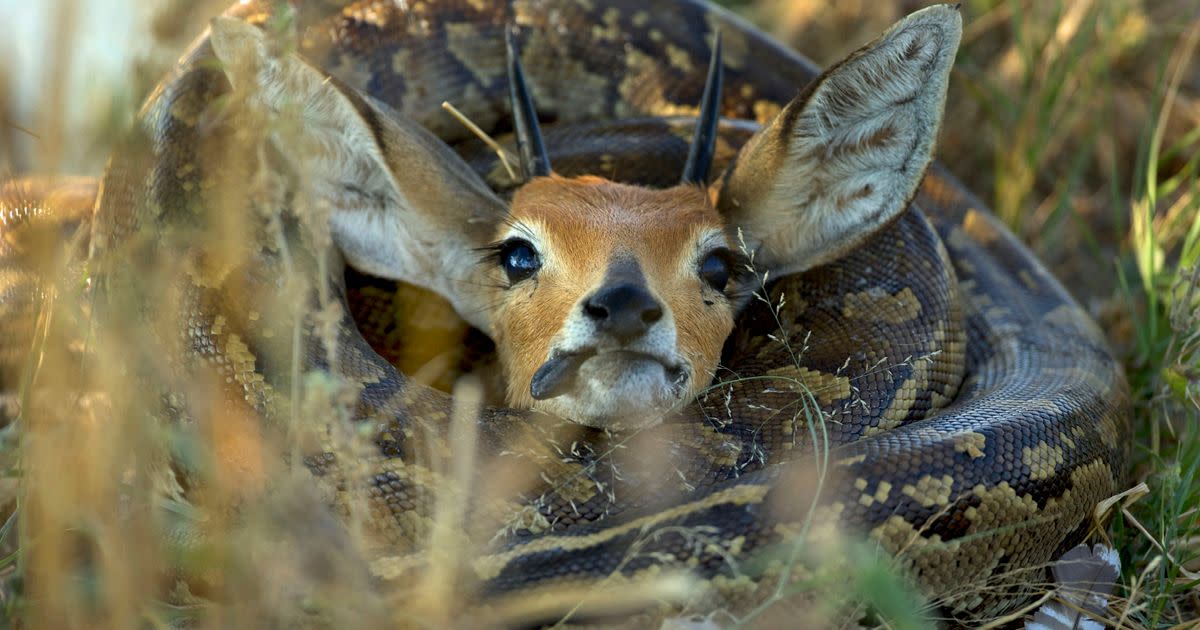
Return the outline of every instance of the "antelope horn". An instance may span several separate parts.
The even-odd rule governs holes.
[[[512,113],[523,174],[526,179],[537,176],[548,176],[551,172],[550,162],[544,144],[538,123],[535,105],[526,83],[515,40],[516,30],[515,25],[506,30],[506,51]]]
[[[708,179],[713,157],[721,108],[721,97],[723,77],[721,36],[719,30],[715,37],[697,125],[681,181],[686,184],[705,184]]]

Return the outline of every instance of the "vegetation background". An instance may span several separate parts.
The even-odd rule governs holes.
[[[1200,622],[1200,175],[1200,0],[965,0],[965,34],[953,77],[939,155],[1053,270],[1101,325],[1125,365],[1135,395],[1135,478],[1146,483],[1150,493],[1117,508],[1110,527],[1111,543],[1123,557],[1122,585],[1110,609],[1109,625],[1133,628],[1193,627]],[[225,0],[39,0],[38,4],[0,0],[0,20],[8,34],[0,43],[0,176],[40,172],[99,174],[112,145],[148,92]],[[823,65],[838,59],[925,2],[857,0],[722,0],[727,5]],[[5,516],[12,514],[18,495],[20,468],[7,433],[0,496]],[[18,570],[20,554],[12,516],[2,530],[0,573],[11,576]],[[20,589],[6,588],[0,606],[11,615],[21,609]]]

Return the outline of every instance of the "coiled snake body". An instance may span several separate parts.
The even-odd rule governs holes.
[[[536,471],[518,495],[498,496],[477,480],[463,535],[489,549],[472,563],[473,593],[487,601],[544,592],[560,585],[647,578],[667,568],[686,568],[715,589],[689,609],[746,607],[766,578],[738,564],[793,538],[848,527],[878,542],[931,595],[961,617],[992,613],[1018,601],[1029,570],[1051,561],[1088,533],[1093,505],[1122,489],[1128,452],[1128,396],[1123,376],[1095,325],[1035,258],[939,165],[932,166],[907,214],[854,252],[818,269],[771,283],[767,297],[744,315],[727,347],[718,384],[677,418],[633,436],[611,435],[505,410],[488,411],[477,427],[481,467],[515,461]],[[503,134],[508,116],[502,33],[508,23],[520,27],[524,60],[559,173],[594,173],[649,185],[674,184],[701,92],[711,34],[719,28],[726,46],[726,92],[718,162],[728,162],[752,129],[768,120],[817,74],[813,65],[720,10],[692,0],[443,0],[428,2],[302,2],[293,15],[298,52],[316,67],[421,124],[458,150],[497,190],[512,187],[494,158],[438,107],[448,99],[486,130]],[[266,152],[247,151],[218,164],[198,157],[213,143],[238,141],[213,107],[230,89],[203,39],[150,99],[140,118],[139,132],[115,155],[104,182],[91,233],[94,270],[112,292],[138,281],[113,261],[171,256],[185,261],[174,303],[184,325],[155,342],[182,356],[181,374],[214,371],[265,419],[284,419],[295,376],[273,356],[289,356],[291,337],[271,330],[270,313],[247,315],[246,297],[264,288],[275,290],[284,254],[257,243],[295,231],[295,216],[245,218],[249,260],[262,266],[231,274],[208,244],[178,239],[216,228],[207,191],[213,177],[251,183],[258,167],[282,161]],[[304,461],[342,513],[364,500],[379,544],[370,566],[378,577],[407,578],[427,536],[438,487],[432,470],[447,452],[448,396],[409,381],[371,350],[341,305],[342,283],[316,290],[300,341],[304,372],[330,374],[354,393],[344,418],[309,418],[327,443],[340,423],[369,422],[378,448],[349,461],[331,445],[308,448]],[[257,24],[275,24],[269,2],[248,2],[229,13]],[[641,444],[664,460],[648,471],[622,457]],[[322,262],[292,250],[290,262],[319,278]],[[172,399],[168,413],[186,421],[188,404]],[[822,480],[812,510],[813,474]]]

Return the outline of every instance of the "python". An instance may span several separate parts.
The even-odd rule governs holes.
[[[338,532],[336,514],[364,553],[369,571],[346,571],[338,605],[369,598],[377,585],[421,583],[436,520],[435,499],[468,496],[469,515],[437,531],[473,544],[461,567],[463,608],[612,583],[642,585],[669,571],[691,572],[704,587],[669,603],[691,610],[747,610],[775,587],[768,572],[749,568],[803,531],[852,531],[891,554],[928,595],[964,619],[1014,608],[1034,572],[1086,536],[1095,504],[1119,490],[1126,476],[1129,390],[1095,326],[1047,271],[942,168],[930,161],[961,26],[957,9],[940,5],[915,14],[825,73],[717,8],[690,0],[400,3],[366,0],[347,3],[238,3],[204,36],[143,107],[134,135],[114,152],[89,223],[96,334],[137,369],[102,373],[148,395],[137,417],[185,430],[224,421],[246,431],[219,444],[283,446],[215,450],[213,471],[234,471],[238,488],[285,488],[293,478],[279,461],[308,468],[303,481],[318,496],[283,520]],[[345,267],[430,288],[496,342],[508,405],[466,415],[479,440],[465,451],[450,448],[455,399],[406,377],[373,349],[348,311]],[[522,173],[510,182],[491,152],[475,150],[437,104],[455,98],[484,129],[500,136],[514,120]],[[189,459],[182,459],[134,488],[181,488]],[[818,502],[798,494],[814,462],[827,468]],[[457,486],[445,471],[476,456],[479,472]],[[491,465],[519,472],[520,488],[501,487]],[[242,502],[247,512],[271,506],[276,493],[260,492]],[[325,549],[305,542],[288,546],[288,558]],[[635,457],[629,435],[652,448],[653,457]],[[40,490],[63,480],[51,474],[27,486]],[[725,53],[712,61],[717,30]]]

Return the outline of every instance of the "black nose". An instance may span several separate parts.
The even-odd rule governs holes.
[[[661,304],[654,298],[644,286],[633,284],[620,284],[604,287],[584,302],[584,313],[594,321],[598,329],[611,335],[623,344],[629,343],[645,333],[649,326],[661,319],[663,313]]]

